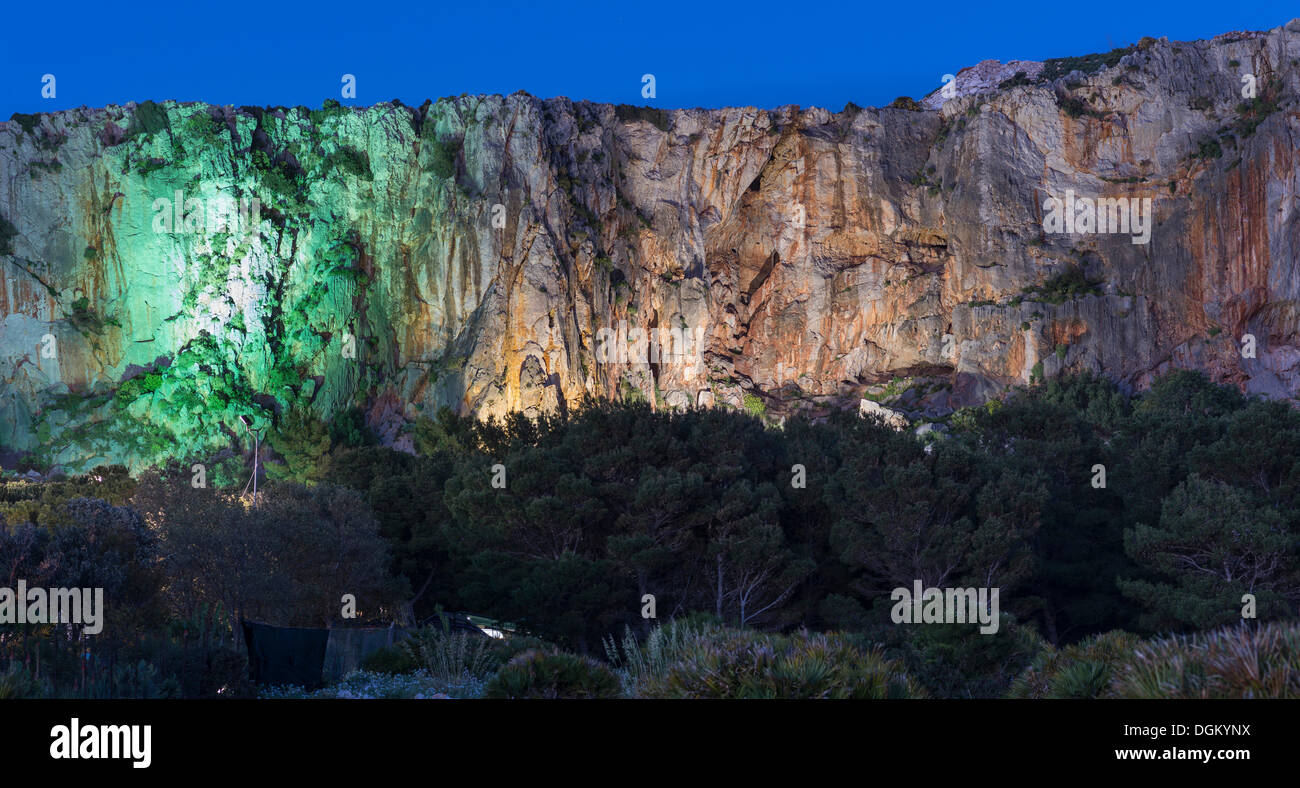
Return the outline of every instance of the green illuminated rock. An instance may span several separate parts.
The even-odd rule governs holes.
[[[323,423],[356,406],[383,443],[409,447],[411,423],[442,405],[478,416],[561,410],[589,397],[637,397],[660,407],[726,404],[778,419],[796,405],[854,408],[871,387],[904,377],[915,384],[881,406],[934,416],[1035,378],[1088,368],[1140,387],[1169,367],[1197,367],[1251,391],[1292,398],[1300,384],[1300,215],[1295,210],[1300,163],[1295,146],[1300,24],[1192,43],[1153,42],[1102,58],[1016,65],[1017,77],[985,64],[957,75],[957,94],[881,109],[663,110],[512,96],[468,96],[410,107],[238,108],[164,102],[19,116],[0,124],[0,448],[78,469],[108,460],[139,466],[165,456],[206,456],[225,448],[248,450],[250,430],[266,438],[287,413],[310,409]],[[1154,198],[1157,223],[1148,246],[1121,235],[1044,235],[1042,200],[1066,192]],[[703,352],[657,360],[598,352],[603,328],[630,331],[702,330]],[[1076,267],[1089,286],[1057,294],[1051,284]],[[1241,100],[1241,63],[1258,77],[1259,100]],[[1255,358],[1242,358],[1239,341],[1248,332],[1260,341]]]

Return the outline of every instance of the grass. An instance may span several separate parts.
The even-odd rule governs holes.
[[[637,689],[646,682],[661,679],[685,652],[691,640],[706,635],[707,628],[674,619],[651,630],[643,641],[638,641],[630,628],[625,626],[623,639],[617,642],[613,634],[602,640],[607,660],[622,680],[627,694],[636,695]]]

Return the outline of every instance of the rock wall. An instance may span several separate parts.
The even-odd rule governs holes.
[[[443,405],[478,416],[563,410],[592,397],[642,397],[659,407],[740,406],[776,419],[794,410],[856,406],[864,396],[915,418],[933,419],[1035,379],[1086,368],[1139,388],[1170,368],[1193,367],[1252,392],[1294,399],[1300,378],[1298,174],[1299,19],[1268,33],[1234,33],[1199,42],[1150,41],[1100,58],[978,65],[920,103],[892,108],[663,110],[512,96],[461,96],[418,107],[239,108],[166,102],[13,117],[0,132],[0,446],[72,468],[243,446],[249,430],[265,434],[290,408],[311,407],[324,418],[356,406],[388,443],[405,447],[411,421]],[[1150,242],[1134,243],[1133,233],[1049,232],[1047,199],[1151,198]],[[673,332],[702,340],[643,355],[607,340]],[[1255,98],[1243,98],[1243,75],[1254,77]]]

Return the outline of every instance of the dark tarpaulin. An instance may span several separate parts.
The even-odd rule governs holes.
[[[381,648],[393,645],[407,637],[409,631],[399,626],[371,627],[301,628],[281,627],[244,620],[243,629],[248,654],[250,679],[262,684],[277,685],[291,684],[308,689],[315,689],[357,670],[365,658]],[[484,638],[489,637],[463,613],[452,613],[430,619],[425,624],[443,630],[471,633]]]
[[[277,627],[244,620],[243,629],[248,653],[250,678],[258,683],[276,685],[288,684],[313,689],[323,686],[322,675],[330,630],[322,629]]]
[[[323,670],[324,678],[328,681],[335,681],[360,668],[362,660],[379,649],[391,646],[405,638],[407,632],[403,628],[391,626],[389,627],[339,627],[330,629]]]

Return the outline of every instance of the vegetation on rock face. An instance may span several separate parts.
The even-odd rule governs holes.
[[[672,126],[671,112],[660,108],[620,104],[615,107],[615,114],[618,119],[626,123],[641,122],[646,122],[665,132],[670,131]]]
[[[1014,87],[1035,84],[1034,80],[1029,79],[1026,71],[1018,71],[1011,77],[1001,82],[998,87],[1003,90],[1009,89]]]
[[[888,108],[895,109],[901,109],[911,111],[924,111],[924,106],[915,100],[908,96],[899,96],[888,105]]]
[[[1063,93],[1057,96],[1057,104],[1066,114],[1073,118],[1088,117],[1103,117],[1104,113],[1094,109],[1084,100],[1076,96]]]
[[[1144,39],[1140,44],[1111,50],[1111,52],[1059,58],[1051,58],[1044,61],[1044,67],[1038,76],[1036,81],[1040,83],[1054,81],[1075,71],[1088,75],[1104,69],[1116,66],[1124,56],[1139,50],[1148,49],[1155,41]]]
[[[1222,148],[1218,140],[1212,137],[1208,137],[1201,140],[1198,144],[1198,147],[1191,157],[1205,160],[1221,158],[1223,153]]]
[[[1086,295],[1101,295],[1102,291],[1100,286],[1103,280],[1089,278],[1082,265],[1073,262],[1063,271],[1049,278],[1043,284],[1022,288],[1022,294],[1031,300],[1043,301],[1048,303],[1057,304]]]
[[[12,242],[18,233],[17,228],[6,218],[0,213],[0,255],[6,255],[13,254],[13,246]]]
[[[346,146],[340,148],[325,158],[324,165],[327,171],[338,170],[367,181],[373,178],[368,154]]]
[[[460,143],[455,141],[436,138],[430,141],[430,170],[437,177],[441,179],[449,179],[454,178],[456,171],[456,161],[460,151]]]
[[[9,121],[18,123],[24,133],[31,134],[34,129],[40,125],[42,115],[39,113],[30,114],[20,113],[13,113]]]
[[[155,134],[169,130],[170,122],[166,108],[152,101],[146,101],[137,105],[131,121],[127,131],[127,136],[132,137]]]

